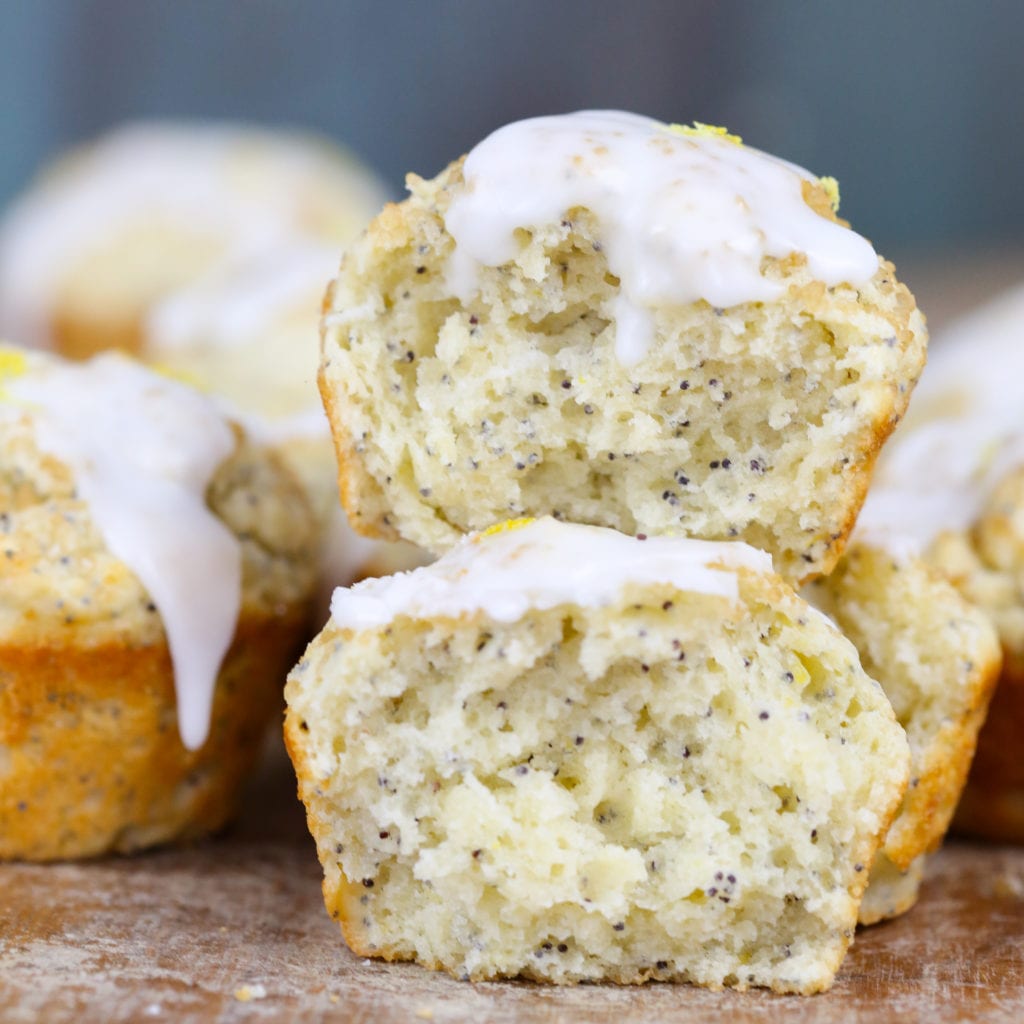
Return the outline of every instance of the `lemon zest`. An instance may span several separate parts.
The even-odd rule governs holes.
[[[817,179],[819,184],[825,192],[834,213],[838,213],[840,202],[840,194],[839,185],[837,179],[831,176],[824,176]]]
[[[478,541],[488,537],[502,533],[521,529],[536,521],[534,517],[521,517],[497,523],[480,532],[475,539]]]
[[[197,374],[191,371],[164,363],[150,363],[147,368],[160,376],[173,381],[187,385],[203,392],[208,392],[209,388],[204,380]]]
[[[0,401],[9,398],[3,383],[22,377],[28,370],[28,362],[23,352],[13,347],[0,344]]]
[[[13,379],[24,375],[28,368],[27,360],[24,353],[16,348],[0,345],[0,379]]]
[[[803,664],[799,659],[792,669],[792,673],[794,677],[794,681],[798,686],[803,687],[811,681],[811,675]]]
[[[707,124],[698,121],[694,121],[692,126],[676,123],[667,124],[668,130],[677,134],[692,137],[717,137],[737,145],[742,145],[742,138],[729,132],[726,127]]]

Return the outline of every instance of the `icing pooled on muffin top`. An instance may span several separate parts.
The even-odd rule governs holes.
[[[70,468],[76,489],[110,551],[134,572],[155,604],[164,626],[174,668],[180,736],[187,749],[199,748],[207,737],[216,675],[235,631],[241,600],[241,549],[235,535],[206,507],[205,492],[218,466],[236,449],[235,433],[210,400],[189,388],[147,370],[124,356],[108,353],[81,365],[0,348],[7,369],[0,394],[0,421],[28,418],[38,447]]]
[[[482,611],[498,621],[513,622],[531,609],[544,610],[565,604],[596,608],[613,602],[628,584],[666,583],[685,591],[735,599],[738,593],[737,570],[743,568],[759,573],[772,572],[771,556],[740,542],[715,542],[679,537],[632,537],[607,528],[565,523],[546,517],[535,520],[515,520],[469,536],[435,563],[409,572],[361,582],[348,589],[336,589],[331,606],[332,619],[340,627],[359,629],[385,625],[398,616],[420,619]]]
[[[617,357],[628,366],[646,355],[653,332],[651,308],[705,300],[716,308],[778,298],[786,286],[762,275],[762,260],[802,253],[812,274],[827,285],[866,283],[878,269],[878,257],[869,242],[851,230],[815,212],[803,198],[803,182],[818,180],[797,166],[741,144],[737,138],[711,129],[688,129],[620,111],[582,111],[573,114],[536,118],[509,124],[483,140],[467,156],[463,170],[465,185],[454,197],[443,219],[456,244],[448,269],[449,287],[464,302],[476,292],[480,266],[498,266],[513,259],[521,247],[515,232],[559,222],[575,208],[586,208],[599,220],[609,270],[620,279],[620,289],[615,308]]]

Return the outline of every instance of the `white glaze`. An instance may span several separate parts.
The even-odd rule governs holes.
[[[308,312],[312,334],[315,338],[321,298],[339,262],[339,248],[309,240],[295,240],[258,256],[244,265],[227,267],[177,291],[154,307],[146,319],[145,342],[146,356],[153,358],[194,346],[236,348],[251,342],[276,321],[290,315]]]
[[[566,604],[597,608],[613,601],[629,583],[668,583],[682,590],[736,599],[738,588],[736,571],[742,567],[760,573],[772,572],[771,556],[740,542],[714,542],[684,538],[651,537],[644,541],[610,529],[560,522],[548,517],[496,532],[471,535],[432,565],[336,590],[331,605],[332,620],[342,628],[361,629],[385,625],[398,616],[420,619],[482,611],[497,621],[513,622],[531,609],[543,610]]]
[[[199,748],[207,737],[216,675],[235,631],[241,601],[241,554],[238,539],[206,508],[205,491],[216,469],[236,448],[234,432],[210,401],[188,388],[153,373],[121,355],[105,354],[81,365],[37,357],[29,361],[29,372],[4,382],[7,401],[0,406],[0,417],[30,413],[38,446],[68,466],[74,475],[76,489],[110,551],[136,574],[151,597],[163,621],[174,667],[180,735],[187,749]]]
[[[933,340],[927,367],[915,391],[909,415],[886,448],[857,525],[857,539],[880,545],[900,556],[921,554],[943,531],[963,531],[976,521],[995,486],[1012,470],[1024,464],[1024,398],[1019,383],[1024,377],[1024,287],[1012,291],[980,310],[961,319]]]
[[[330,430],[316,384],[319,355],[318,327],[323,294],[340,258],[337,247],[298,238],[239,267],[225,267],[178,291],[155,305],[146,319],[142,358],[182,370],[212,396],[228,418],[243,424],[249,437],[261,444],[277,445],[296,439],[329,438]],[[262,406],[267,391],[278,404],[272,411]],[[256,379],[255,392],[239,384]]]
[[[49,345],[49,321],[58,288],[66,273],[93,247],[127,225],[156,220],[173,223],[223,247],[222,263],[234,266],[316,230],[340,231],[346,242],[387,198],[367,171],[312,140],[235,125],[157,122],[129,124],[103,137],[22,198],[5,215],[0,231],[0,331],[21,344]],[[324,217],[338,219],[347,206],[347,224],[306,224],[310,191],[336,196]]]
[[[814,177],[797,166],[716,135],[682,135],[660,122],[620,111],[585,111],[517,122],[499,129],[471,150],[464,164],[465,187],[455,195],[444,219],[456,245],[447,273],[452,292],[466,303],[477,292],[480,265],[497,266],[514,259],[520,247],[514,232],[558,223],[577,207],[589,209],[599,220],[609,268],[622,282],[616,310],[616,353],[627,366],[641,360],[651,342],[651,308],[704,300],[717,307],[777,298],[783,287],[760,274],[763,257],[805,253],[811,273],[828,285],[865,283],[878,269],[878,257],[864,237],[815,213],[802,198],[802,182]]]
[[[297,240],[240,267],[228,267],[176,292],[155,306],[147,319],[142,356],[157,365],[165,361],[172,367],[182,367],[218,402],[226,417],[243,425],[251,440],[272,447],[292,440],[330,438],[330,427],[316,384],[319,351],[318,324],[322,296],[339,259],[337,247]],[[274,394],[291,396],[284,409],[272,413],[260,408],[263,393],[257,389],[253,404],[245,404],[249,394],[238,387],[226,394],[217,393],[227,383],[219,376],[229,371],[227,362],[216,358],[216,350],[245,350],[231,356],[231,360],[244,360],[246,374],[256,367],[265,379],[262,386],[275,388]],[[298,401],[300,391],[306,395],[304,405]]]
[[[273,447],[295,440],[311,440],[326,439],[330,437],[330,424],[322,404],[311,404],[307,409],[287,415],[273,418],[242,410],[227,400],[216,396],[210,397],[220,407],[226,417],[242,425],[252,441],[261,446]],[[312,388],[312,403],[316,401],[316,389]]]

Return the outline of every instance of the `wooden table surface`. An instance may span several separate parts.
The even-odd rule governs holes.
[[[386,1024],[431,1020],[444,1024],[591,1022],[598,1024],[714,1021],[871,1021],[898,1020],[1024,1022],[1024,849],[951,843],[933,860],[921,903],[905,918],[860,932],[832,991],[815,997],[780,997],[765,993],[714,993],[686,986],[546,988],[525,983],[466,984],[409,964],[385,965],[350,955],[323,907],[319,891],[320,871],[284,753],[272,747],[249,791],[242,819],[229,833],[194,847],[82,864],[0,865],[0,1022],[212,1022],[296,1020]]]
[[[817,997],[780,997],[765,993],[713,993],[685,986],[543,988],[528,984],[467,984],[408,965],[384,965],[351,956],[320,902],[320,869],[294,793],[294,780],[279,745],[271,745],[259,775],[251,784],[242,818],[229,833],[195,847],[77,865],[0,865],[0,1022],[87,1023],[141,1021],[212,1022],[297,1020],[385,1024],[430,1020],[455,1024],[587,1022],[614,1024],[717,1021],[770,1022],[986,1021],[995,1024],[1024,1022],[1024,849],[950,842],[930,865],[922,900],[909,916],[860,932],[831,992]],[[914,288],[934,330],[954,315],[1024,277],[1024,255],[1016,253],[900,263],[902,276]]]

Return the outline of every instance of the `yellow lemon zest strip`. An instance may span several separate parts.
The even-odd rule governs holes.
[[[21,376],[27,372],[27,361],[24,353],[17,349],[0,344],[0,379],[13,379]]]
[[[0,344],[0,400],[5,400],[8,396],[6,390],[3,386],[3,382],[13,380],[24,375],[28,369],[28,363],[24,353],[15,348]]]
[[[148,364],[147,368],[153,372],[167,379],[190,386],[202,392],[208,392],[209,388],[200,376],[189,370],[172,366],[168,364],[159,362]]]
[[[675,123],[667,125],[668,130],[683,136],[702,137],[718,137],[738,145],[742,145],[742,140],[740,136],[730,133],[725,127],[706,124],[695,120],[691,126]]]
[[[825,192],[828,198],[833,212],[838,213],[840,202],[840,196],[839,185],[837,179],[831,176],[819,177],[818,182]]]
[[[536,518],[530,517],[524,517],[507,520],[497,523],[484,530],[477,535],[475,540],[478,541],[484,538],[498,534],[523,528],[534,522]]]

